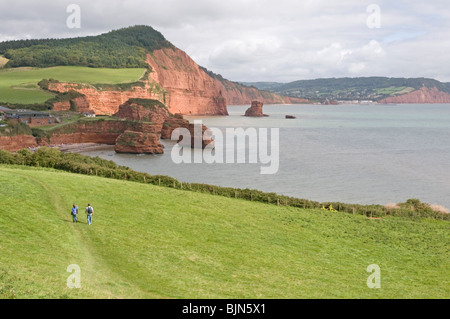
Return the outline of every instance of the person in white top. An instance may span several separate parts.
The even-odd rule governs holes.
[[[87,219],[88,225],[91,225],[92,223],[92,217],[94,213],[94,211],[93,207],[89,204],[88,205],[86,208]]]

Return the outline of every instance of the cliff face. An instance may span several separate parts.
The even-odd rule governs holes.
[[[157,83],[168,92],[166,103],[171,113],[189,114],[196,115],[228,115],[225,102],[221,93],[221,88],[218,82],[213,79],[207,74],[184,52],[178,49],[165,48],[167,49],[157,50],[147,56],[147,62],[152,68],[154,72],[150,73],[150,78]]]
[[[431,88],[423,87],[421,89],[405,94],[386,98],[379,101],[379,103],[395,103],[399,104],[404,103],[419,103],[423,104],[432,103],[450,103],[450,94],[445,92],[440,91],[435,87]]]
[[[146,61],[152,68],[148,79],[144,79],[143,84],[124,91],[102,90],[90,85],[67,83],[49,83],[49,90],[60,92],[76,91],[84,95],[84,98],[73,99],[79,112],[85,112],[92,111],[100,115],[111,115],[118,112],[119,106],[132,98],[155,99],[166,105],[171,113],[178,113],[186,115],[228,115],[227,105],[236,105],[249,104],[252,100],[257,99],[270,104],[276,104],[305,103],[307,100],[282,96],[268,92],[260,91],[255,88],[245,87],[236,83],[211,77],[201,68],[184,52],[175,48],[165,48],[154,51],[147,55]],[[55,110],[70,110],[70,102],[55,103]]]
[[[87,97],[78,97],[71,100],[74,105],[75,109],[79,112],[90,112],[90,106],[89,101],[85,98]],[[53,103],[53,110],[58,111],[69,111],[71,108],[71,102],[69,101],[62,101],[64,102],[59,102]]]
[[[18,135],[16,136],[11,136],[13,137],[5,136],[0,136],[0,149],[15,152],[24,148],[34,147],[38,147],[35,138],[31,135]]]
[[[152,92],[152,89],[149,83],[145,83],[145,87],[141,87],[137,86],[127,91],[121,91],[99,90],[93,86],[68,83],[49,83],[49,90],[60,92],[67,92],[70,90],[74,90],[85,95],[85,99],[78,101],[77,106],[79,112],[84,112],[93,111],[98,115],[111,115],[115,113],[119,110],[119,106],[132,98],[140,98],[147,99],[151,98],[158,99],[158,96]],[[65,103],[65,107],[67,111],[67,104],[70,108],[70,104]]]
[[[40,146],[77,143],[93,143],[114,145],[118,137],[127,130],[139,131],[145,133],[156,133],[157,129],[154,124],[138,123],[134,123],[126,121],[111,121],[97,121],[82,123],[76,123],[65,126],[60,130],[56,131],[48,138],[38,138],[37,142]]]

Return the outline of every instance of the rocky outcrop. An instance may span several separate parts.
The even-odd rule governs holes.
[[[157,127],[150,123],[141,123],[129,121],[117,120],[109,120],[107,121],[83,121],[63,126],[60,128],[53,131],[46,137],[37,138],[37,142],[39,146],[79,143],[93,143],[114,145],[118,137],[124,132],[128,130],[138,131],[144,133],[148,133],[157,134]]]
[[[263,114],[262,108],[263,110],[263,103],[259,101],[254,100],[253,102],[252,100],[251,107],[245,111],[245,116],[252,117],[262,117],[267,116],[269,115]]]
[[[119,111],[113,116],[120,118],[138,121],[151,122],[157,126],[157,132],[160,132],[164,122],[169,118],[170,114],[167,108],[160,102],[156,100],[148,99],[131,99],[119,106]]]
[[[163,124],[161,132],[161,139],[171,139],[172,132],[177,128],[184,128],[189,129],[190,124],[188,120],[185,120],[181,114],[176,114],[172,117],[167,118],[165,122]]]
[[[0,149],[15,152],[22,149],[26,148],[30,148],[37,147],[37,144],[35,138],[31,135],[17,135],[15,136],[0,136]]]
[[[58,102],[53,103],[53,110],[58,111],[67,111],[71,110],[81,112],[86,112],[90,113],[93,111],[90,109],[90,105],[89,102],[85,96],[81,96],[83,97],[77,97],[71,100]]]
[[[115,145],[115,151],[118,153],[146,154],[160,154],[164,153],[164,146],[160,143],[158,135],[154,133],[147,133],[132,131],[126,131],[117,138]]]
[[[450,103],[450,94],[445,92],[441,91],[435,87],[431,88],[423,87],[422,88],[409,93],[396,96],[388,97],[377,102],[382,103],[387,103],[385,104],[394,103],[398,104],[407,103],[419,103],[423,104],[432,103]]]
[[[188,130],[191,136],[191,140],[186,142],[182,142],[184,137],[180,136],[177,142],[183,145],[189,145],[193,148],[197,147],[196,146],[195,140],[202,140],[202,148],[204,148],[209,144],[213,143],[213,139],[211,137],[207,127],[202,124],[201,133],[199,129],[198,132],[195,129],[195,124],[190,124],[189,121],[185,120],[181,114],[176,114],[176,115],[167,119],[163,125],[161,133],[161,139],[171,139],[173,131],[178,128],[184,128]]]

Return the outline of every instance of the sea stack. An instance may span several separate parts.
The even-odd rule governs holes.
[[[251,104],[251,107],[245,112],[245,116],[252,117],[260,117],[269,116],[265,114],[264,115],[262,110],[263,106],[263,103],[259,101],[255,100],[253,100]]]

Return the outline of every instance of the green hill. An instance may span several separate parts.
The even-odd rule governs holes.
[[[372,220],[360,215],[271,205],[112,179],[72,174],[56,170],[0,165],[0,298],[448,298],[450,292],[449,243],[448,222],[429,219],[414,219],[395,217]],[[369,289],[366,284],[369,274],[365,271],[370,263],[381,266],[381,289]],[[81,266],[81,289],[68,289],[65,282],[70,274],[66,270],[71,263]],[[73,201],[81,207],[80,223],[73,224],[69,213]],[[83,208],[89,202],[95,207],[92,226],[86,224]]]
[[[164,37],[161,33],[148,26],[135,26],[124,28],[96,36],[90,36],[74,38],[58,39],[23,40],[6,41],[0,43],[0,53],[9,60],[4,67],[20,67],[25,66],[40,67],[63,66],[67,65],[78,66],[84,66],[100,68],[146,68],[145,56],[146,52],[151,52],[158,49],[169,47],[173,47]]]
[[[350,101],[355,100],[368,100],[377,101],[388,97],[407,93],[424,87],[431,88],[435,87],[440,91],[450,93],[450,83],[444,83],[433,79],[423,78],[400,78],[378,77],[359,77],[355,78],[331,78],[308,80],[301,80],[288,83],[256,82],[243,83],[254,86],[260,89],[268,90],[278,94],[282,94],[295,97],[306,98],[313,101],[323,101],[327,99],[334,100]]]

